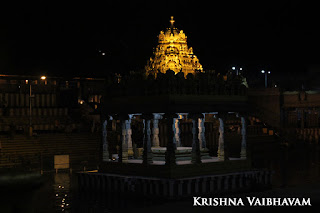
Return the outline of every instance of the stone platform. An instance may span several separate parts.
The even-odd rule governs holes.
[[[222,161],[217,157],[210,157],[209,155],[204,158],[202,158],[202,163],[210,163]],[[192,164],[191,160],[189,157],[186,159],[182,159],[176,160],[176,164],[179,165],[185,165]],[[161,158],[161,160],[153,160],[153,164],[152,162],[151,165],[165,165],[165,160]],[[128,163],[142,164],[142,159],[130,159],[129,158]],[[230,158],[228,159],[232,161],[237,160],[244,160],[240,158]],[[155,159],[154,157],[153,159]]]
[[[99,173],[109,173],[121,175],[136,176],[156,177],[163,178],[181,178],[197,176],[206,175],[219,174],[223,174],[233,172],[247,171],[252,169],[251,166],[251,161],[248,159],[235,158],[231,158],[226,161],[219,160],[217,157],[213,157],[209,159],[203,159],[201,164],[192,164],[191,160],[177,161],[175,165],[165,165],[165,161],[155,161],[151,164],[143,164],[141,159],[130,159],[127,163],[113,162],[103,162],[100,166]]]
[[[125,175],[107,173],[91,172],[84,173],[86,172],[79,173],[78,180],[80,189],[92,191],[121,193],[145,196],[150,196],[161,197],[171,199],[193,196],[200,195],[218,194],[231,192],[248,191],[256,190],[271,187],[271,172],[263,170],[248,170],[248,171],[211,175],[207,175],[173,179],[169,178],[161,178],[141,176]]]

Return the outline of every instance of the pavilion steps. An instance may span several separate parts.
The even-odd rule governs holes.
[[[188,152],[179,152],[177,149],[175,153],[176,161],[180,161],[191,160],[192,158],[192,154],[190,149]],[[153,160],[160,161],[165,161],[165,152],[153,152]],[[208,150],[202,150],[201,153],[201,158],[204,159],[210,159],[209,153]]]

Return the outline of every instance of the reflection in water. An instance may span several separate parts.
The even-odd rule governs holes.
[[[156,205],[160,205],[166,202],[165,200],[160,198],[154,199],[146,197],[137,196],[133,194],[127,193],[104,192],[104,193],[93,191],[79,191],[73,201],[73,208],[72,208],[75,212],[84,213],[90,212],[91,213],[96,213],[105,212],[123,209],[130,209],[130,211],[136,208],[140,208],[147,207]]]
[[[273,182],[273,187],[289,187],[301,185],[306,184],[317,183],[320,177],[320,171],[319,146],[310,145],[298,145],[294,147],[280,147],[269,152],[267,151],[258,159],[256,159],[255,166],[259,168],[263,167],[274,171]]]
[[[44,175],[46,182],[41,188],[27,190],[18,188],[13,189],[6,193],[0,194],[0,212],[47,212],[74,212],[78,213],[113,212],[118,212],[124,209],[133,213],[135,208],[139,208],[139,211],[146,207],[159,206],[165,203],[166,206],[174,207],[177,203],[173,203],[163,200],[138,197],[132,194],[117,194],[113,193],[105,194],[94,192],[85,192],[77,189],[77,174],[61,173],[48,173]],[[255,168],[267,168],[274,171],[273,180],[273,185],[275,189],[281,187],[287,191],[290,187],[310,185],[314,188],[317,184],[320,178],[320,165],[319,146],[306,146],[304,145],[292,147],[281,147],[277,144],[271,145],[264,145],[262,148],[260,143],[259,149],[252,153],[252,161]],[[188,210],[190,202],[188,201],[181,211]],[[277,196],[272,190],[268,196]],[[311,187],[302,187],[304,191]]]
[[[68,213],[70,209],[71,206],[70,205],[71,198],[70,193],[70,177],[69,173],[59,173],[57,174],[56,175],[55,173],[53,186],[55,195],[55,205],[57,210]]]
[[[273,180],[273,189],[279,188],[291,190],[290,187],[297,187],[310,185],[319,187],[318,182],[320,178],[320,169],[319,146],[299,145],[292,147],[280,146],[279,144],[267,145],[266,146],[259,144],[261,152],[252,153],[252,160],[255,168],[267,168],[274,171]],[[174,207],[175,203],[168,203],[168,201],[156,199],[141,198],[131,194],[114,194],[110,192],[109,194],[102,194],[97,192],[79,191],[77,194],[77,198],[72,201],[77,203],[76,207],[76,212],[99,212],[119,210],[123,208],[132,210],[136,208],[144,208],[150,206],[159,206],[164,203],[167,205]],[[276,190],[271,190],[268,195],[271,196],[278,196]],[[185,208],[187,210],[190,203],[189,200]],[[179,210],[184,211],[184,208]]]

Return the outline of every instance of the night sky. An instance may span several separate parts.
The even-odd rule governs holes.
[[[157,44],[157,36],[161,30],[165,30],[169,25],[170,16],[175,16],[175,26],[185,32],[188,37],[188,43],[194,50],[205,70],[214,69],[222,72],[234,65],[243,67],[249,77],[258,75],[261,69],[271,70],[273,75],[292,76],[304,75],[315,64],[319,64],[320,32],[320,14],[316,3],[312,4],[304,1],[255,1],[248,3],[236,3],[232,1],[223,1],[224,3],[194,1],[190,4],[186,1],[177,2],[169,1],[159,1],[151,3],[147,1],[137,2],[133,1],[116,3],[109,1],[101,5],[91,3],[68,5],[59,4],[33,5],[17,5],[2,8],[0,54],[0,68],[2,73],[11,74],[38,74],[43,73],[54,76],[68,75],[87,76],[105,76],[112,73],[127,73],[131,70],[142,70]]]

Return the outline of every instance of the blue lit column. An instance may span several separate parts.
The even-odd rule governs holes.
[[[161,119],[161,114],[157,113],[153,113],[153,124],[152,135],[153,133],[152,142],[152,147],[160,147],[159,138],[159,119]]]
[[[203,113],[203,118],[199,118],[198,121],[199,126],[198,127],[199,131],[198,136],[199,141],[200,149],[205,149],[206,147],[205,131],[205,125],[204,127],[205,119],[205,113]]]

